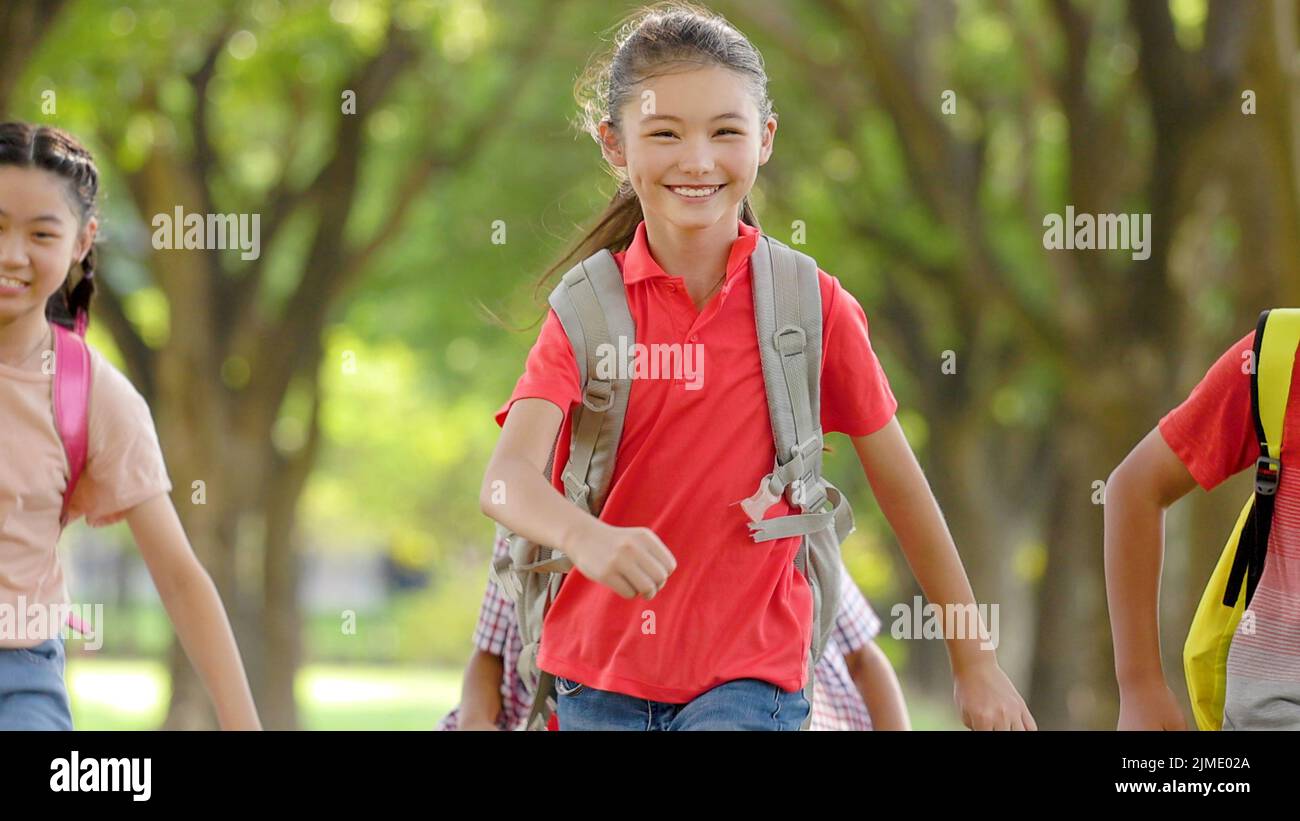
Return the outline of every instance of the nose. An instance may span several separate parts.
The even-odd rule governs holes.
[[[30,259],[23,237],[14,231],[2,231],[0,235],[0,268],[11,270],[28,267]]]
[[[710,144],[708,138],[687,140],[683,148],[683,154],[678,163],[679,169],[685,174],[701,176],[711,173],[714,168],[713,148]]]

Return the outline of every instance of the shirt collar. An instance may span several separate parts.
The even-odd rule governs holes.
[[[625,283],[630,284],[653,277],[670,277],[654,259],[649,250],[645,223],[643,219],[637,227],[635,236],[622,261],[622,272]],[[760,230],[738,220],[738,236],[731,246],[726,269],[726,280],[730,280],[743,270],[754,250],[760,236]]]

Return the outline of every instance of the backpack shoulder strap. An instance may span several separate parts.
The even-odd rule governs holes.
[[[562,477],[567,499],[581,509],[598,517],[610,486],[630,393],[635,333],[621,270],[608,250],[602,249],[568,270],[547,299],[560,321],[576,359],[582,402],[571,411],[571,436],[568,456],[557,452],[559,437],[553,445],[546,469],[548,481],[556,464],[563,464]],[[509,540],[507,555],[494,558],[491,573],[514,603],[522,649],[515,669],[533,695],[525,726],[531,730],[544,728],[556,709],[555,677],[535,665],[542,625],[550,602],[554,601],[566,573],[574,568],[571,560],[551,547],[533,543],[507,532],[501,534]]]
[[[568,499],[593,515],[599,515],[611,481],[631,387],[633,345],[635,341],[635,325],[629,309],[622,274],[610,251],[602,249],[567,272],[548,299],[563,325],[577,361],[582,391],[582,404],[574,410],[569,459],[562,475]]]
[[[54,375],[52,381],[52,389],[55,426],[64,447],[69,469],[69,476],[63,499],[60,521],[61,526],[66,526],[72,497],[86,464],[88,449],[88,421],[91,384],[91,360],[88,347],[80,335],[56,323],[51,323],[54,341]]]
[[[1300,344],[1300,309],[1271,309],[1263,312],[1259,320],[1254,346],[1256,367],[1252,380],[1252,403],[1256,433],[1261,446],[1261,457],[1280,458],[1283,441],[1284,421],[1291,389],[1296,352]]]
[[[821,476],[823,437],[820,425],[820,384],[822,329],[822,308],[816,261],[765,235],[759,241],[751,258],[756,329],[777,457],[771,474],[764,477],[756,494],[742,502],[755,542],[815,532],[832,524],[837,517],[823,510],[828,499],[827,488]],[[764,513],[785,493],[791,504],[803,509],[804,514],[763,520]]]
[[[1251,402],[1253,423],[1260,451],[1256,466],[1256,477],[1253,509],[1242,531],[1223,599],[1225,606],[1235,606],[1245,578],[1247,604],[1251,600],[1264,566],[1272,524],[1276,495],[1283,469],[1281,458],[1284,441],[1284,426],[1294,373],[1294,363],[1300,343],[1300,309],[1272,309],[1263,311],[1258,320],[1253,348],[1254,366],[1251,376]]]

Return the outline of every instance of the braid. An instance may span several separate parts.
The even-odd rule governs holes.
[[[65,302],[69,314],[73,319],[75,328],[80,334],[84,334],[95,289],[94,280],[97,250],[92,246],[80,264],[83,273],[77,282],[66,295]]]

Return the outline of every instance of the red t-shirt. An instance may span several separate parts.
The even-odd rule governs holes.
[[[1235,632],[1226,672],[1235,679],[1300,682],[1300,645],[1296,640],[1300,614],[1300,377],[1300,365],[1296,365],[1284,424],[1280,475],[1266,561],[1248,611],[1254,614],[1254,630]],[[1210,490],[1231,476],[1254,465],[1259,455],[1250,397],[1249,353],[1254,345],[1253,331],[1223,354],[1184,403],[1163,418],[1159,426],[1162,436],[1203,488]],[[1228,537],[1233,522],[1224,522],[1223,537]]]
[[[676,559],[677,568],[653,600],[623,598],[575,570],[569,574],[545,619],[537,665],[546,671],[596,688],[661,702],[684,703],[724,682],[745,678],[763,679],[791,692],[804,686],[811,629],[811,593],[793,564],[799,537],[753,543],[739,502],[753,494],[773,465],[775,451],[755,330],[749,259],[760,234],[742,222],[730,253],[723,287],[698,314],[680,278],[666,274],[650,255],[644,221],[627,252],[616,254],[640,344],[698,343],[703,352],[702,378],[634,378],[612,483],[599,519],[614,526],[647,526],[660,537]],[[819,270],[823,321],[821,420],[824,431],[860,436],[879,431],[893,416],[898,406],[869,342],[866,316],[856,300],[832,277]],[[579,373],[573,351],[553,309],[546,319],[511,398],[495,415],[501,425],[514,401],[543,397],[565,411],[552,482],[559,492],[570,439],[569,410],[580,401]],[[769,510],[767,518],[798,512],[782,499]]]
[[[1259,444],[1256,440],[1251,407],[1249,361],[1246,355],[1252,351],[1255,335],[1253,331],[1222,354],[1185,401],[1160,420],[1159,429],[1166,442],[1185,465],[1201,487],[1209,491],[1226,479],[1255,463],[1259,456]],[[1300,443],[1295,437],[1286,435],[1287,444]]]

